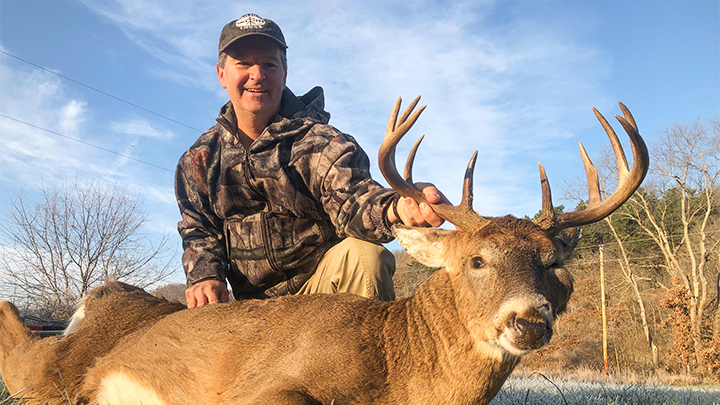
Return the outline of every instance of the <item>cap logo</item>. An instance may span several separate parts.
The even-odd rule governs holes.
[[[263,28],[266,23],[265,19],[255,14],[247,14],[235,21],[235,26],[239,28],[246,29],[256,29]]]

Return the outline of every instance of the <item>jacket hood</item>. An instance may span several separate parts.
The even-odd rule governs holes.
[[[324,110],[324,92],[321,87],[316,86],[304,95],[298,98],[288,87],[283,91],[279,113],[272,120],[264,133],[253,145],[253,150],[256,142],[265,137],[265,133],[271,133],[273,138],[281,136],[293,127],[297,127],[297,123],[291,121],[309,119],[315,123],[326,124],[330,121],[330,113]],[[237,124],[233,106],[231,101],[229,101],[221,107],[217,121],[229,131],[234,134],[236,132]]]
[[[318,86],[312,89],[304,95],[298,98],[293,93],[290,89],[286,88],[283,93],[279,115],[281,117],[292,119],[295,118],[305,117],[314,119],[320,123],[327,124],[330,118],[330,114],[324,110],[324,93],[322,88]],[[277,122],[277,118],[272,122]]]

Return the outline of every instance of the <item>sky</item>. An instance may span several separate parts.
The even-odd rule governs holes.
[[[577,142],[582,142],[592,159],[610,143],[592,111],[593,105],[611,121],[630,154],[626,136],[612,116],[619,113],[618,100],[629,106],[649,147],[662,127],[720,115],[720,2],[714,0],[686,1],[512,1],[302,1],[76,0],[0,0],[0,216],[4,216],[13,197],[22,191],[31,196],[38,185],[53,185],[69,180],[90,180],[122,185],[141,198],[148,210],[147,233],[170,233],[179,251],[181,242],[175,230],[179,215],[173,192],[173,172],[180,156],[214,120],[228,96],[218,83],[215,68],[218,38],[223,25],[249,12],[278,22],[288,43],[288,87],[299,96],[321,85],[332,125],[355,137],[370,157],[375,179],[386,185],[377,168],[377,153],[394,100],[401,95],[406,104],[419,94],[428,108],[398,148],[398,162],[402,162],[416,137],[426,134],[414,168],[414,180],[434,183],[455,203],[459,203],[463,171],[474,150],[479,151],[475,177],[475,208],[481,215],[532,215],[541,208],[537,162],[542,162],[554,189],[583,173]],[[556,205],[576,206],[554,194]],[[178,258],[177,282],[184,280]]]

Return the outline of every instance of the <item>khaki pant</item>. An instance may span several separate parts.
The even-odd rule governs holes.
[[[313,275],[303,286],[297,294],[330,293],[337,293],[346,292],[383,301],[395,300],[395,295],[392,277],[395,272],[395,260],[393,254],[382,246],[353,238],[347,238],[329,250],[322,259]]]

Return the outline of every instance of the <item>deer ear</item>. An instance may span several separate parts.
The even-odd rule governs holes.
[[[574,282],[572,275],[564,268],[555,268],[547,270],[544,282],[546,286],[548,294],[548,298],[550,301],[554,315],[559,315],[565,311],[569,300],[574,288],[573,286]]]
[[[563,262],[571,257],[573,252],[579,241],[582,236],[582,228],[576,227],[568,228],[561,231],[555,236],[561,243],[559,247],[558,252],[561,257],[561,261]]]
[[[406,252],[416,260],[425,265],[431,267],[445,267],[446,264],[443,253],[444,249],[444,243],[450,233],[454,233],[455,231],[431,228],[409,227],[401,225],[393,225],[392,230],[394,235]]]

